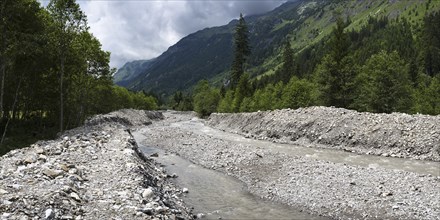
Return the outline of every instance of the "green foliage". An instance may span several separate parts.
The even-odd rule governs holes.
[[[358,78],[358,98],[354,104],[357,109],[364,111],[389,113],[394,112],[408,112],[409,110],[408,106],[411,106],[411,88],[408,73],[408,68],[404,61],[400,57],[397,52],[388,53],[383,51],[378,54],[373,55],[361,69],[361,72]]]
[[[238,112],[240,108],[242,102],[244,98],[249,97],[252,93],[252,89],[250,86],[249,79],[249,75],[247,74],[243,74],[241,77],[235,90],[233,103],[232,104],[232,108],[234,112]]]
[[[217,89],[213,88],[210,86],[208,81],[204,80],[203,80],[199,82],[194,90],[194,94],[193,98],[194,102],[194,110],[202,117],[208,116],[212,113],[216,111],[220,100],[220,91]]]
[[[183,111],[189,111],[193,110],[193,101],[191,96],[189,95],[184,94],[180,91],[179,91],[175,93],[173,97],[172,103],[171,105],[174,110]]]
[[[77,3],[73,0],[52,0],[46,8],[42,8],[36,0],[15,0],[13,1],[0,1],[0,97],[0,135],[5,134],[4,143],[0,145],[0,149],[12,149],[18,147],[24,147],[39,138],[49,138],[55,136],[57,128],[63,130],[72,128],[82,124],[86,118],[99,113],[106,113],[122,108],[157,109],[157,99],[142,93],[133,93],[124,88],[114,86],[111,77],[114,71],[109,68],[110,53],[102,50],[100,42],[89,32],[86,23],[87,19]]]
[[[293,61],[294,57],[293,50],[292,51],[291,45],[289,41],[287,41],[284,46],[283,57],[283,65],[282,63],[281,73],[282,77],[281,78],[284,83],[287,83],[292,75],[293,75],[295,70],[294,59]]]
[[[440,113],[440,76],[435,76],[437,77],[432,78],[426,75],[422,75],[424,79],[424,82],[420,84],[421,86],[417,88],[416,92],[414,94],[415,103],[414,107],[413,112],[424,114],[439,115]]]
[[[225,94],[223,98],[220,101],[217,110],[219,112],[226,113],[230,113],[234,111],[233,108],[232,104],[234,100],[234,91],[232,90],[228,90]]]
[[[242,14],[240,14],[240,17],[235,29],[234,42],[235,47],[234,54],[234,59],[231,68],[231,87],[234,88],[236,87],[244,72],[244,68],[247,58],[250,54],[249,40],[248,38],[249,32],[247,26]]]
[[[352,96],[355,73],[353,59],[349,56],[347,56],[349,52],[348,50],[350,43],[348,38],[348,34],[344,33],[345,22],[339,17],[337,20],[337,25],[334,29],[331,39],[329,42],[330,52],[323,59],[321,63],[317,68],[316,74],[317,76],[317,82],[319,83],[321,90],[321,99],[325,105],[347,108],[352,102],[353,98]]]
[[[282,98],[282,108],[290,108],[294,109],[302,107],[306,107],[314,105],[317,103],[317,98],[318,92],[317,88],[315,84],[304,79],[299,80],[294,76],[290,81],[284,88]]]

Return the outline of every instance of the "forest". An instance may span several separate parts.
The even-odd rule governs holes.
[[[177,93],[173,96],[172,105],[175,109],[186,110],[194,109],[202,116],[207,116],[213,112],[248,112],[289,108],[293,109],[315,105],[330,106],[379,113],[402,112],[412,114],[425,114],[436,115],[440,114],[440,12],[425,14],[422,24],[412,24],[404,18],[370,17],[366,25],[358,30],[350,30],[346,29],[351,19],[335,12],[336,24],[329,36],[297,53],[292,50],[291,39],[287,35],[282,51],[282,58],[280,68],[276,69],[275,74],[252,78],[246,73],[246,59],[251,52],[243,49],[249,47],[247,40],[249,34],[243,16],[237,25],[234,38],[234,61],[231,67],[229,81],[220,88],[213,87],[207,80],[200,81],[192,94]]]
[[[110,68],[110,53],[102,50],[99,40],[90,33],[86,15],[81,10],[75,0],[51,0],[47,7],[42,7],[37,0],[0,0],[0,7],[0,133],[1,137],[0,156],[11,149],[25,146],[38,140],[52,138],[65,130],[79,126],[91,115],[105,113],[122,108],[157,109],[157,100],[153,97],[142,92],[138,93],[131,92],[124,88],[115,86],[112,81],[112,76],[115,70]]]

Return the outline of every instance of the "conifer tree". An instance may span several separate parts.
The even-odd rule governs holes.
[[[282,76],[281,78],[284,83],[285,83],[289,82],[291,75],[294,73],[295,69],[294,71],[295,68],[293,60],[293,51],[290,44],[289,40],[287,40],[284,46],[283,59],[282,73],[281,71]]]
[[[247,25],[244,18],[242,14],[241,14],[237,25],[235,29],[234,41],[235,45],[234,58],[232,65],[231,72],[231,88],[235,88],[244,72],[244,67],[247,58],[250,54],[249,40],[248,35],[249,33]]]

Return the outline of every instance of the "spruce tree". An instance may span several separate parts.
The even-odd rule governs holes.
[[[234,41],[235,45],[234,58],[231,69],[231,88],[235,88],[244,72],[244,66],[246,62],[247,57],[250,55],[250,51],[248,33],[249,33],[247,25],[244,18],[242,14],[241,14],[237,25],[235,29]]]
[[[284,47],[283,58],[283,65],[282,67],[281,78],[284,83],[288,83],[290,79],[290,77],[293,73],[295,68],[293,60],[293,51],[290,44],[289,40],[287,40]]]

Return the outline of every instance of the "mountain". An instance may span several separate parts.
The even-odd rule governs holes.
[[[153,64],[155,59],[150,59],[152,60],[139,60],[128,62],[116,72],[113,76],[114,81],[117,85],[122,86],[128,86],[133,79],[134,79],[141,74]]]
[[[359,30],[366,23],[370,17],[386,16],[390,18],[405,17],[413,24],[421,22],[425,13],[440,5],[440,1],[421,0],[415,1],[409,1],[385,0],[381,1],[373,0],[358,1],[352,0],[337,0],[321,1],[300,0],[296,1],[288,1],[272,11],[264,14],[245,17],[250,31],[250,43],[252,50],[252,54],[249,58],[247,70],[253,78],[275,73],[281,64],[281,49],[284,42],[289,40],[296,54],[297,53],[312,45],[322,42],[330,34],[335,23],[335,11],[339,11],[351,21],[347,29]],[[227,79],[233,52],[233,33],[237,20],[233,20],[227,25],[203,29],[185,37],[166,51],[152,62],[140,65],[128,64],[131,68],[121,68],[116,75],[125,77],[115,78],[115,82],[132,90],[140,90],[151,91],[164,96],[170,95],[179,90],[190,90],[200,79],[207,79],[215,84],[219,85]]]

